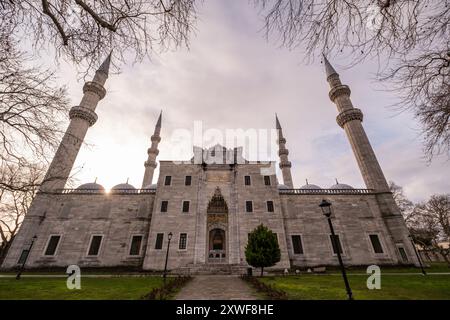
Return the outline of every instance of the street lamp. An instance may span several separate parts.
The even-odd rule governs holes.
[[[163,276],[164,284],[166,283],[167,269],[168,259],[170,244],[173,235],[172,232],[169,232],[168,237],[168,242],[166,254],[165,264]]]
[[[426,275],[426,273],[423,266],[422,261],[420,257],[414,242],[414,240],[411,234],[408,236],[410,239],[415,252],[417,258],[423,275]]]
[[[34,235],[31,240],[31,243],[29,247],[28,251],[25,256],[21,267],[19,271],[16,276],[16,280],[20,280],[22,272],[24,271],[26,262],[33,246],[34,242],[36,241],[37,237],[38,236]]]
[[[337,252],[337,255],[341,270],[346,289],[348,297],[349,300],[353,300],[353,296],[347,277],[344,265],[342,260],[341,253],[341,248],[337,240],[332,223],[331,219],[332,209],[331,211],[331,206],[332,204],[328,201],[324,199],[323,199],[319,206],[322,210],[322,211],[326,218],[327,218],[330,229],[332,236],[332,240],[335,248]]]

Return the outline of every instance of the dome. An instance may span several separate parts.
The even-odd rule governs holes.
[[[142,189],[156,189],[157,185],[155,184],[151,184],[149,185],[148,185]]]
[[[111,188],[113,189],[110,190],[135,190],[136,188],[130,184],[126,183],[121,183],[123,184],[119,184]]]
[[[280,184],[276,187],[279,189],[289,189],[286,185],[282,184]]]
[[[322,189],[322,188],[314,184],[306,184],[301,187],[299,188],[302,189]]]
[[[83,184],[78,187],[77,186],[77,190],[82,190],[99,191],[104,191],[104,187],[101,185],[95,182],[93,183],[87,183]]]
[[[338,183],[336,184],[335,184],[329,187],[329,189],[355,189],[351,186],[346,184]]]

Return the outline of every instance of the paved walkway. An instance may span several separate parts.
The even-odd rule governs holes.
[[[176,297],[176,300],[256,300],[257,298],[254,290],[245,282],[237,276],[233,275],[198,275],[193,278],[187,285],[182,288]]]

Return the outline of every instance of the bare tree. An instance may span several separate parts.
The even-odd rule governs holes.
[[[409,221],[408,226],[414,237],[415,241],[422,245],[425,250],[437,252],[445,259],[450,267],[450,249],[442,243],[450,240],[450,195],[446,194],[442,195],[432,195],[428,201],[416,205],[414,209],[413,218]]]
[[[414,216],[416,212],[414,210],[414,203],[408,199],[404,193],[403,188],[392,181],[390,181],[389,184],[389,188],[398,207],[404,218],[407,225],[414,220]]]
[[[9,185],[22,187],[15,190],[0,188],[0,266],[12,241],[17,233],[24,217],[36,193],[45,172],[44,167],[40,165],[16,166],[3,164],[0,168],[0,175],[2,180],[9,181]]]
[[[401,109],[410,109],[423,127],[424,151],[430,161],[437,154],[443,153],[450,157],[449,121],[450,113],[449,93],[450,83],[449,77],[450,67],[450,0],[361,0],[357,1],[337,0],[254,0],[256,6],[261,7],[264,16],[267,35],[278,34],[280,42],[291,48],[300,46],[307,52],[307,57],[311,58],[322,52],[326,54],[350,54],[354,65],[366,59],[376,58],[379,62],[379,80],[392,80],[401,96],[398,105]]]
[[[192,30],[196,15],[195,0],[40,0],[0,0],[0,19],[8,20],[14,27],[15,33],[24,36],[34,44],[34,50],[39,51],[50,46],[56,49],[56,58],[63,56],[77,64],[84,63],[89,69],[96,65],[114,48],[114,62],[123,61],[125,57],[140,60],[154,50],[163,50],[172,46],[187,45],[189,36]]]
[[[28,63],[33,62],[27,55],[17,50],[17,42],[11,38],[11,27],[7,21],[0,21],[0,28],[0,157],[0,164],[1,168],[22,167],[26,170],[30,163],[38,162],[45,163],[48,157],[57,146],[62,135],[61,125],[67,117],[68,112],[68,102],[65,96],[65,89],[57,87],[54,73],[40,71],[36,68],[27,67]],[[0,190],[16,191],[28,188],[22,183],[18,183],[18,179],[8,179],[3,172],[0,181]]]

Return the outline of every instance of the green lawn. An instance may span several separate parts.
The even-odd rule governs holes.
[[[0,278],[0,300],[9,299],[37,299],[41,300],[46,299],[55,300],[77,300],[81,299],[90,300],[98,299],[102,300],[123,299],[139,299],[154,288],[162,285],[162,277],[126,277],[104,278],[81,278],[81,290],[69,290],[66,286],[66,278],[32,278],[22,277],[19,281],[14,278]]]
[[[349,280],[355,299],[361,300],[365,299],[374,300],[378,300],[382,299],[389,300],[397,299],[406,300],[450,299],[450,275],[431,275],[425,276],[419,275],[405,275],[400,273],[397,275],[381,275],[381,290],[368,290],[366,284],[367,276],[361,275],[349,275]],[[260,280],[275,287],[284,291],[288,294],[289,299],[303,300],[304,299],[314,300],[323,299],[328,300],[343,299],[347,298],[343,281],[340,274],[333,274],[315,275],[307,274],[309,275],[291,276],[265,277]]]

